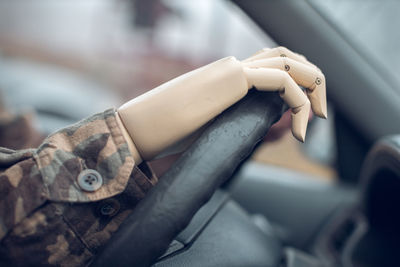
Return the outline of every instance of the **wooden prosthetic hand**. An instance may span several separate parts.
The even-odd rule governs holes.
[[[143,160],[150,160],[165,150],[196,131],[223,111],[244,97],[251,88],[264,91],[279,91],[281,98],[291,107],[292,117],[292,134],[300,141],[304,142],[306,133],[311,101],[311,107],[315,115],[323,118],[327,117],[325,78],[321,71],[304,57],[283,47],[264,49],[244,61],[239,61],[232,57],[225,58],[180,76],[124,104],[117,110],[122,128],[137,165]],[[299,85],[307,88],[305,93]]]

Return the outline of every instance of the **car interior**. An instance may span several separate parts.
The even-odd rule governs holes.
[[[395,1],[276,0],[225,0],[228,6],[241,14],[276,43],[304,55],[323,70],[327,83],[328,111],[329,125],[319,126],[320,120],[310,120],[308,140],[319,140],[315,146],[305,148],[334,161],[335,179],[319,179],[316,175],[272,164],[262,164],[251,159],[261,146],[272,147],[271,143],[263,143],[264,137],[272,126],[288,108],[277,93],[252,91],[242,100],[221,114],[207,126],[200,136],[159,179],[158,183],[138,205],[89,266],[263,266],[290,267],[337,266],[352,267],[397,266],[400,249],[400,215],[396,212],[400,207],[400,114],[399,39],[398,31],[400,4]],[[47,120],[42,129],[46,133],[106,108],[111,103],[117,105],[119,100],[111,93],[99,93],[100,87],[91,81],[83,82],[49,67],[42,72],[47,74],[37,83],[30,83],[32,90],[23,93],[31,101],[38,101],[37,116]],[[7,64],[0,62],[0,88],[7,90],[5,98],[15,106],[24,106],[13,67],[39,69],[19,60]],[[51,101],[41,96],[60,93],[47,89],[55,84],[68,85],[67,93],[57,101]],[[74,108],[70,108],[63,99],[74,99]],[[265,158],[276,156],[274,150],[266,150]],[[75,95],[83,94],[81,88],[89,88],[79,100]],[[0,60],[4,48],[0,37]]]
[[[398,83],[394,72],[386,72],[376,55],[368,53],[326,10],[334,6],[346,3],[332,1],[324,6],[320,1],[303,0],[299,1],[253,1],[233,0],[233,2],[279,44],[304,54],[324,70],[327,79],[328,99],[334,108],[333,112],[339,181],[328,183],[314,180],[301,173],[245,162],[269,128],[287,108],[275,93],[253,93],[218,117],[201,136],[161,178],[160,182],[141,203],[94,262],[92,266],[190,266],[395,266],[400,248],[396,241],[400,238],[398,226],[400,218],[396,211],[400,204],[398,194],[400,187],[400,146],[398,118],[400,113]],[[347,1],[348,9],[360,7],[358,1]],[[141,240],[133,245],[131,240]]]

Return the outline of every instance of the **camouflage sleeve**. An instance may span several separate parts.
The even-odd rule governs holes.
[[[110,109],[57,132],[47,137],[38,149],[19,151],[0,149],[0,206],[0,264],[21,264],[51,266],[55,265],[80,266],[87,264],[97,252],[98,248],[105,243],[117,229],[127,215],[132,211],[136,204],[158,180],[146,163],[136,166],[127,144],[117,123],[114,110]]]

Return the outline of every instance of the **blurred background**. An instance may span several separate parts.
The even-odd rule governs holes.
[[[29,114],[26,120],[32,121],[36,129],[45,135],[80,119],[110,107],[115,107],[179,75],[229,55],[243,59],[264,47],[273,47],[278,45],[232,2],[223,0],[186,1],[182,0],[75,0],[65,1],[43,0],[30,1],[24,0],[0,1],[0,84],[2,109],[12,114]],[[299,144],[288,131],[280,139],[261,146],[252,157],[254,161],[264,164],[270,164],[300,171],[322,179],[334,180],[337,175],[335,170],[336,154],[333,126],[333,107],[329,107],[330,117],[327,121],[314,118],[309,127],[306,144]],[[348,14],[351,6],[333,1],[311,1],[323,12],[332,14],[331,19],[339,21],[344,17],[350,18],[350,22],[343,25],[343,30],[351,33],[355,29],[362,29],[361,20]],[[375,56],[380,56],[374,46],[380,46],[380,39],[374,38],[369,47]],[[361,41],[369,36],[365,30],[358,30],[354,41]],[[359,13],[376,11],[376,5],[369,3]],[[3,128],[1,137],[11,137]],[[2,116],[3,122],[11,119]],[[18,144],[18,134],[13,136]],[[377,30],[382,25],[375,23]],[[395,47],[389,46],[387,52]]]
[[[48,0],[30,1],[0,1],[0,46],[2,58],[2,72],[1,83],[2,87],[35,87],[31,80],[22,86],[24,80],[37,78],[36,82],[53,82],[53,91],[70,89],[107,91],[124,100],[132,98],[174,77],[225,56],[234,55],[239,58],[247,57],[261,48],[274,46],[273,41],[264,34],[245,16],[229,2],[222,1],[136,0],[116,0],[54,1]],[[78,80],[91,84],[82,84],[81,88],[69,88]],[[63,76],[64,80],[58,80],[54,75]],[[18,85],[12,79],[19,79]],[[105,102],[109,99],[102,98],[101,102]],[[19,77],[10,77],[12,73]]]

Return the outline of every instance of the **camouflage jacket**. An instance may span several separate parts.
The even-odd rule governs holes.
[[[122,222],[130,213],[138,202],[158,180],[146,163],[136,166],[116,120],[114,110],[107,110],[48,136],[38,148],[17,151],[0,148],[0,266],[83,266],[88,265],[101,246],[106,243]]]

